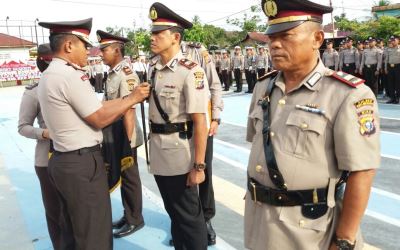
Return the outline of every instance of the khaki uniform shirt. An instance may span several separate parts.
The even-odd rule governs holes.
[[[73,151],[81,148],[94,146],[101,143],[103,139],[102,131],[91,126],[83,119],[92,114],[102,107],[101,103],[98,99],[84,71],[80,70],[59,58],[54,58],[47,69],[43,74],[40,80],[38,88],[38,96],[43,116],[45,123],[49,130],[50,136],[53,140],[55,150],[62,152]]]
[[[232,58],[232,69],[238,69],[243,70],[244,68],[244,57],[241,55],[234,55]]]
[[[42,114],[37,95],[37,83],[27,87],[22,97],[19,113],[18,131],[21,135],[32,139],[36,139],[37,143],[35,149],[35,167],[48,167],[48,156],[50,145],[50,140],[43,138],[42,135],[43,132],[46,127]],[[38,127],[34,127],[34,122],[37,118]]]
[[[377,69],[375,70],[379,71],[381,69],[382,61],[382,50],[381,50],[376,47],[374,48],[370,48],[364,49],[362,56],[361,64],[360,68],[362,71],[364,67],[368,67],[375,64],[377,65]]]
[[[388,70],[388,67],[394,67],[394,64],[400,64],[400,46],[398,46],[394,48],[387,48],[387,51],[385,59],[385,69]]]
[[[130,94],[133,89],[138,86],[140,81],[136,73],[131,70],[129,63],[123,60],[109,71],[106,83],[107,89],[106,91],[108,100],[111,100],[123,97]],[[140,146],[143,142],[143,136],[141,128],[135,112],[134,124],[134,130],[131,139],[131,147],[134,148]]]
[[[161,60],[157,60],[155,64],[150,67],[150,75],[156,68],[156,72],[153,84],[162,108],[169,116],[171,122],[173,123],[190,121],[192,113],[207,113],[207,108],[209,97],[209,89],[207,80],[204,70],[198,65],[191,61],[187,61],[183,66],[180,60],[185,58],[180,51],[165,65],[161,65]],[[180,175],[188,173],[193,167],[194,159],[194,135],[189,139],[180,139],[179,133],[165,134],[155,134],[150,132],[150,163],[149,172],[156,175],[169,176]],[[152,123],[165,124],[154,102],[153,94],[149,100],[149,118]]]
[[[300,190],[329,187],[328,202],[328,212],[318,219],[308,219],[302,215],[300,206],[286,207],[271,206],[263,203],[254,203],[248,191],[245,200],[245,247],[254,250],[285,249],[289,250],[293,249],[300,250],[328,249],[339,218],[340,208],[340,202],[336,201],[335,206],[334,187],[343,170],[354,171],[377,168],[380,162],[379,116],[377,112],[377,102],[371,90],[366,85],[361,85],[356,88],[351,87],[328,75],[332,73],[320,61],[316,68],[301,82],[299,87],[289,93],[285,94],[285,83],[282,75],[278,74],[275,88],[271,96],[271,139],[278,167],[283,176],[289,190]],[[248,166],[248,175],[264,185],[276,189],[268,174],[264,152],[262,131],[263,127],[263,110],[256,102],[263,97],[267,86],[271,78],[267,78],[257,83],[254,92],[249,111],[247,131],[247,140],[252,143]],[[308,105],[315,105],[320,109],[325,111],[325,116],[296,109],[294,105]],[[357,249],[362,249],[362,240],[359,234],[357,241]]]
[[[268,67],[268,56],[264,54],[260,55],[259,53],[256,57],[256,65],[258,69],[262,69],[263,68],[267,69]]]
[[[337,51],[335,50],[330,51],[326,50],[325,50],[322,56],[322,61],[326,67],[330,67],[334,66],[335,71],[339,70],[338,69],[339,63],[339,55]]]
[[[221,58],[221,61],[220,70],[227,70],[229,71],[231,67],[231,62],[229,57],[225,58]]]
[[[222,88],[221,83],[216,70],[216,67],[209,54],[207,50],[202,46],[197,45],[197,43],[190,43],[182,42],[181,47],[182,53],[184,57],[195,62],[201,66],[205,72],[208,81],[211,98],[211,119],[220,119],[220,113],[223,111],[224,105],[222,98]]]
[[[339,68],[341,71],[343,67],[343,65],[355,63],[356,69],[356,70],[359,69],[359,56],[360,56],[357,49],[353,47],[352,46],[349,50],[348,48],[342,50],[340,59]]]

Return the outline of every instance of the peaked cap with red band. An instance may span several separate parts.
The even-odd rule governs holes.
[[[117,43],[124,44],[130,41],[129,39],[122,37],[114,35],[110,33],[105,32],[101,30],[97,30],[96,35],[97,33],[97,38],[100,45],[100,49],[104,48],[110,45],[110,44]]]
[[[41,26],[50,30],[50,36],[60,34],[71,34],[76,36],[84,42],[89,45],[92,45],[89,39],[89,35],[91,30],[92,24],[92,18],[88,18],[83,20],[75,21],[52,22],[39,22],[38,24]]]
[[[166,30],[171,28],[176,27],[183,29],[188,29],[192,28],[193,24],[177,14],[173,11],[164,5],[158,2],[156,2],[151,5],[149,12],[149,17],[152,21],[152,26],[151,30],[152,32],[156,32]]]
[[[298,26],[307,21],[311,21],[319,23],[322,23],[323,19],[322,18],[323,14],[329,13],[333,11],[332,7],[322,5],[306,0],[262,0],[261,5],[264,12],[268,18],[268,26],[266,31],[266,35],[270,35],[276,33],[281,32],[292,29]]]

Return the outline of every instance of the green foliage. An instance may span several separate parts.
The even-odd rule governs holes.
[[[131,29],[127,28],[117,27],[111,28],[113,27],[107,27],[105,32],[111,33],[118,36],[122,36],[128,38],[131,42],[127,43],[125,46],[125,55],[129,56],[136,57],[139,55],[139,49],[144,52],[150,52],[150,33],[146,29],[140,28],[139,29],[135,31]]]

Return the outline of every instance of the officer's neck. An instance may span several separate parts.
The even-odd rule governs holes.
[[[283,74],[285,85],[285,92],[288,93],[294,89],[296,89],[300,83],[304,80],[304,78],[308,75],[314,70],[318,63],[318,59],[316,58],[315,58],[307,64],[302,64],[302,66],[296,69],[292,70],[285,70],[284,69]]]
[[[166,65],[169,61],[179,53],[180,49],[180,45],[178,43],[177,47],[176,45],[173,45],[169,48],[165,50],[159,54],[160,56],[162,65]]]
[[[109,64],[108,67],[109,65],[111,69],[114,69],[122,60],[123,62],[123,58],[120,56],[118,57]]]

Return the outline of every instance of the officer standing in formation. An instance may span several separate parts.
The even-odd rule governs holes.
[[[41,189],[43,203],[45,210],[48,231],[54,249],[60,249],[61,227],[59,219],[61,206],[60,205],[55,187],[51,181],[48,172],[48,163],[50,144],[49,132],[44,121],[37,95],[38,83],[27,86],[21,101],[20,108],[18,126],[18,132],[25,137],[37,140],[35,151],[35,170],[38,177]],[[51,49],[49,44],[41,44],[38,48],[38,53],[36,63],[40,72],[46,70],[53,57]],[[37,118],[38,127],[34,127],[34,122]]]
[[[112,249],[111,208],[106,172],[100,149],[100,145],[103,138],[101,129],[117,119],[134,105],[144,100],[149,94],[149,86],[145,85],[137,87],[133,92],[123,98],[102,102],[98,100],[83,69],[87,63],[88,46],[90,46],[89,35],[92,24],[92,18],[74,22],[39,22],[40,26],[50,29],[50,44],[54,57],[48,68],[43,74],[38,87],[38,96],[44,120],[54,144],[55,151],[49,161],[49,171],[50,177],[56,188],[58,197],[61,202],[61,222],[63,233],[60,242],[60,249]]]
[[[253,143],[250,154],[248,168],[248,190],[245,200],[245,247],[253,250],[278,249],[362,249],[363,243],[360,236],[359,225],[367,205],[375,169],[380,165],[379,118],[377,103],[374,95],[369,88],[362,84],[363,80],[345,73],[332,71],[324,66],[316,53],[324,40],[324,33],[322,27],[323,14],[332,12],[332,8],[304,0],[262,0],[262,7],[268,18],[268,27],[266,33],[270,39],[269,46],[273,64],[278,71],[265,76],[257,83],[250,106],[247,133],[247,140]],[[343,183],[346,179],[341,177],[344,170],[349,172],[343,199],[335,197],[335,191],[343,187]]]
[[[254,54],[254,48],[252,47],[246,47],[246,54],[244,64],[246,81],[248,85],[248,91],[245,93],[252,93],[257,79],[256,70],[256,58]]]
[[[352,75],[353,75],[358,72],[359,68],[359,56],[357,49],[353,47],[353,40],[351,37],[347,37],[344,43],[344,48],[341,52],[339,67],[340,70]]]
[[[200,202],[197,185],[204,181],[205,157],[208,130],[206,118],[209,89],[204,70],[196,63],[186,58],[182,54],[180,46],[184,29],[191,28],[192,24],[175,13],[161,3],[156,2],[151,6],[149,15],[152,21],[151,49],[154,54],[160,57],[151,65],[149,70],[152,87],[152,94],[149,100],[150,138],[150,165],[149,170],[154,176],[163,200],[165,208],[171,219],[171,231],[174,245],[176,249],[207,249],[207,230]]]
[[[268,56],[265,52],[265,47],[260,45],[258,48],[258,53],[256,59],[257,72],[257,76],[258,78],[263,76],[266,72],[269,67],[269,63],[268,65],[269,60]]]
[[[223,110],[222,90],[221,85],[215,65],[205,47],[200,42],[181,42],[181,50],[184,57],[195,62],[201,66],[205,72],[209,86],[210,93],[211,97],[209,101],[208,119],[207,121],[210,125],[207,141],[205,160],[206,165],[205,174],[205,181],[199,184],[199,197],[200,199],[204,217],[207,227],[207,231],[208,245],[212,245],[216,244],[216,234],[211,224],[211,220],[215,215],[216,212],[215,207],[215,201],[212,180],[213,141],[214,135],[216,135],[221,121],[220,114]],[[173,245],[172,239],[170,244]]]
[[[123,121],[129,141],[131,142],[132,154],[134,161],[134,165],[121,171],[121,198],[124,209],[124,213],[123,217],[112,225],[114,229],[120,229],[114,232],[114,237],[120,238],[131,234],[144,227],[144,220],[142,214],[142,189],[138,166],[137,147],[143,144],[143,135],[136,114],[136,109],[133,107],[123,115]],[[104,63],[110,67],[107,80],[106,80],[104,100],[114,100],[130,94],[133,89],[139,85],[140,81],[138,75],[132,71],[128,63],[124,58],[124,45],[130,40],[99,30],[98,29],[97,35],[100,46],[101,56]]]
[[[221,85],[222,83],[224,86],[224,90],[222,91],[229,91],[230,85],[230,81],[229,74],[231,74],[230,67],[231,69],[231,62],[230,58],[229,58],[226,50],[222,50],[221,53],[222,53],[222,57],[220,61],[220,68],[222,81]]]
[[[377,83],[379,73],[382,65],[382,51],[376,47],[376,42],[375,38],[371,37],[367,40],[369,40],[369,48],[364,49],[361,62],[360,69],[360,74],[362,74],[366,85],[371,88],[376,97],[378,93],[378,81]]]
[[[398,104],[400,95],[400,55],[399,36],[392,35],[389,39],[389,41],[391,44],[391,48],[388,48],[387,53],[385,60],[385,72],[388,77],[388,95],[391,99],[386,103]]]
[[[244,67],[244,58],[241,52],[241,47],[239,46],[235,46],[234,50],[234,54],[232,58],[232,63],[231,63],[234,76],[236,83],[236,85],[237,89],[233,92],[241,92],[242,90],[242,75]]]
[[[322,56],[322,61],[324,65],[328,68],[336,71],[338,70],[339,62],[339,56],[338,52],[334,49],[333,48],[333,41],[331,40],[326,40],[326,47],[327,47]]]

